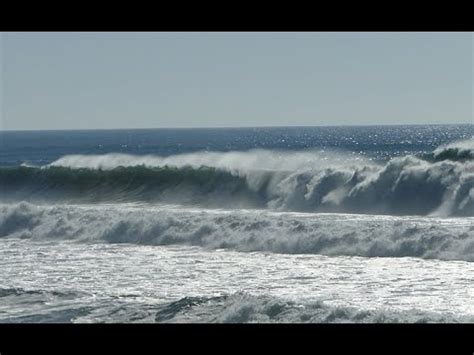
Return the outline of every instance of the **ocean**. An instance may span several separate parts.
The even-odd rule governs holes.
[[[102,323],[206,322],[363,323],[474,322],[474,125],[444,125],[163,129],[57,131],[0,131],[0,323]]]

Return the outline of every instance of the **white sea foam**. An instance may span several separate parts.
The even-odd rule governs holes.
[[[42,240],[69,239],[84,241],[118,243],[131,243],[153,245],[193,245],[213,249],[227,248],[245,252],[256,251],[266,251],[278,253],[364,256],[369,257],[415,257],[474,261],[474,220],[470,218],[439,219],[431,217],[404,217],[334,214],[283,213],[259,211],[223,211],[121,206],[74,206],[70,205],[38,206],[26,203],[0,206],[0,237],[25,238]]]

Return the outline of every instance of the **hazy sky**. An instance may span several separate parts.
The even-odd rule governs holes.
[[[142,128],[179,127],[379,124],[432,123],[473,123],[473,33],[185,33],[93,33],[1,33],[1,44],[1,129]]]

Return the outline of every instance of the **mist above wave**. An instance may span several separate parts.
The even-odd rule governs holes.
[[[155,155],[134,155],[113,153],[101,155],[67,155],[53,162],[48,166],[56,166],[67,167],[76,169],[81,168],[110,170],[119,167],[143,166],[150,167],[162,167],[166,166],[179,167],[189,167],[198,168],[203,166],[216,168],[234,172],[242,172],[254,170],[289,171],[294,171],[311,167],[342,166],[348,163],[352,165],[369,165],[369,160],[361,156],[344,152],[317,150],[297,151],[269,150],[255,149],[246,151],[217,152],[205,151],[163,157]]]
[[[170,166],[181,167],[187,166],[197,168],[203,166],[212,167],[232,171],[245,171],[258,169],[263,170],[286,171],[293,171],[310,167],[316,168],[349,166],[362,166],[375,165],[371,158],[367,158],[362,155],[342,150],[311,150],[297,151],[252,149],[247,151],[236,151],[224,152],[202,151],[168,156],[164,157],[156,155],[135,155],[116,153],[97,155],[68,155],[60,158],[48,165],[75,168],[102,169],[113,169],[120,166],[125,167],[137,166],[156,167]],[[455,161],[460,160],[474,160],[474,138],[441,145],[430,154],[424,156],[431,157],[436,161],[447,160]]]

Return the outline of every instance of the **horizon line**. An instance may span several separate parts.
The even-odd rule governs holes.
[[[395,124],[351,124],[329,125],[295,125],[291,126],[279,125],[243,126],[216,126],[194,127],[138,127],[132,128],[128,127],[112,128],[57,128],[39,129],[35,128],[31,129],[6,129],[0,128],[0,132],[35,132],[58,131],[77,131],[120,130],[178,130],[221,129],[247,129],[270,128],[307,128],[330,127],[363,127],[380,126],[384,127],[415,126],[425,126],[448,125],[474,125],[474,122],[470,123],[466,122],[462,123],[417,123]]]

